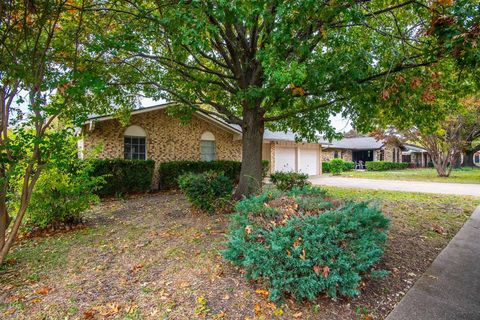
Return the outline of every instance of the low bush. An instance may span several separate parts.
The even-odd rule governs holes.
[[[160,179],[159,184],[160,189],[169,189],[178,188],[178,178],[185,173],[200,173],[208,171],[212,171],[222,172],[233,181],[237,183],[239,180],[241,168],[241,162],[237,161],[221,160],[214,161],[173,161],[160,163],[159,174]],[[269,166],[269,162],[265,160],[262,163],[263,174],[266,176]]]
[[[102,177],[92,177],[91,175],[93,168],[90,162],[79,161],[75,165],[67,169],[63,169],[53,166],[45,169],[42,173],[34,189],[26,214],[26,224],[29,229],[36,228],[43,229],[49,227],[55,227],[62,224],[75,224],[80,222],[82,217],[82,213],[89,208],[91,204],[99,201],[98,197],[94,192],[100,188],[105,181]]]
[[[208,171],[203,173],[187,173],[179,177],[178,182],[180,188],[185,194],[187,198],[192,205],[200,210],[211,214],[217,211],[221,211],[230,202],[233,189],[233,184],[232,180],[221,172],[212,171]]]
[[[103,176],[105,179],[105,184],[97,193],[101,196],[108,196],[125,194],[146,192],[151,189],[155,163],[153,160],[134,160],[112,159],[96,159],[92,161],[93,169],[93,176]]]
[[[309,176],[306,174],[294,172],[276,172],[271,174],[270,178],[272,183],[279,189],[284,191],[292,189],[296,187],[303,187],[308,184],[309,184],[308,179]]]
[[[325,293],[330,297],[358,295],[364,277],[384,276],[385,271],[373,269],[375,265],[383,256],[389,222],[377,207],[364,203],[348,203],[343,206],[335,208],[321,189],[310,186],[302,188],[295,188],[287,192],[275,190],[267,191],[257,196],[242,200],[235,207],[236,213],[231,216],[227,248],[222,254],[227,260],[244,269],[246,277],[253,280],[262,279],[268,288],[270,300],[276,302],[290,295],[300,301],[305,299],[313,300],[320,294]]]
[[[367,171],[381,171],[394,170],[405,169],[409,167],[410,163],[398,162],[375,161],[366,161],[365,163]]]
[[[339,159],[343,161],[343,166],[342,170],[345,171],[349,171],[354,170],[355,166],[355,163],[351,161],[346,161],[341,159]],[[325,173],[330,173],[331,171],[331,161],[322,161],[322,172]],[[335,158],[334,160],[336,160]]]
[[[332,174],[335,175],[340,175],[344,170],[344,161],[341,159],[334,159],[330,161],[330,169]]]

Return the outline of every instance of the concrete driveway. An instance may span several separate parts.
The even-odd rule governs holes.
[[[310,178],[311,184],[348,188],[355,188],[370,189],[415,192],[460,195],[475,196],[480,197],[480,184],[470,184],[450,183],[432,182],[412,181],[380,180],[356,178],[335,177],[329,176],[318,176]]]

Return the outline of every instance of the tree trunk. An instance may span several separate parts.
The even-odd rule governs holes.
[[[250,195],[260,190],[262,186],[262,148],[264,128],[264,123],[261,115],[255,110],[244,108],[244,124],[242,128],[243,137],[242,138],[242,163],[240,175],[240,180],[234,196],[237,199]]]

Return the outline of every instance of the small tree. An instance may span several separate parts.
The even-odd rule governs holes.
[[[96,63],[100,55],[95,55],[86,46],[92,39],[91,30],[99,32],[107,28],[100,16],[93,11],[96,0],[65,0],[21,1],[7,0],[0,3],[0,193],[0,264],[3,262],[16,237],[26,211],[35,185],[45,167],[54,159],[63,157],[66,142],[73,133],[72,125],[81,123],[88,113],[94,112],[94,107],[107,100],[109,96],[105,90],[104,82],[99,76],[100,64]],[[21,179],[20,196],[17,203],[12,204],[7,194],[16,179]],[[25,104],[28,112],[25,117],[17,104]],[[89,99],[99,92],[103,94],[97,99]]]
[[[410,141],[412,141],[426,149],[432,160],[434,166],[439,176],[444,177],[448,177],[451,171],[459,159],[462,153],[469,144],[468,138],[480,129],[480,104],[470,104],[455,112],[440,123],[438,128],[433,132],[429,130],[416,128],[408,130],[404,133],[406,138]]]

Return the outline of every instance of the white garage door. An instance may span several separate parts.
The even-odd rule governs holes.
[[[296,152],[295,148],[281,148],[277,147],[276,149],[275,147],[275,171],[282,171],[284,172],[295,171],[296,153]]]
[[[309,175],[316,175],[318,174],[317,170],[318,156],[318,150],[314,149],[310,149],[300,148],[299,153],[299,163],[298,168],[300,172],[305,173]]]

